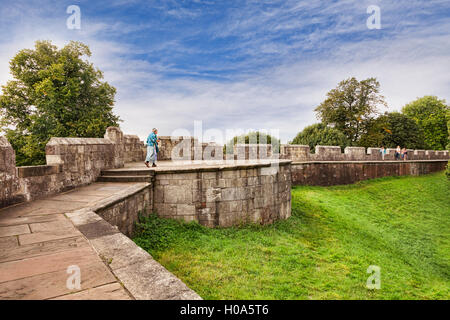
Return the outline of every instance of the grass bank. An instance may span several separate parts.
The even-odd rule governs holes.
[[[195,223],[187,224],[172,220],[164,220],[153,216],[142,222],[134,241],[205,299],[450,299],[450,183],[443,173],[417,177],[393,177],[367,181],[348,186],[322,187],[293,187],[292,192],[292,217],[269,226],[252,226],[224,229],[207,229]],[[381,267],[381,290],[366,289],[367,269],[371,264]]]

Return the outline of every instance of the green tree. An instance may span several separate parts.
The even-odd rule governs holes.
[[[415,120],[418,125],[423,129],[426,146],[427,149],[440,150],[444,150],[449,142],[448,124],[450,107],[446,104],[445,100],[440,100],[435,96],[425,96],[405,105],[402,109],[402,113]]]
[[[279,152],[280,148],[280,140],[268,134],[261,132],[257,131],[253,131],[239,136],[234,137],[228,141],[224,147],[224,152],[229,153],[233,153],[233,146],[240,143],[249,144],[272,144],[272,150]]]
[[[447,111],[447,119],[448,135],[448,142],[446,147],[447,148],[445,149],[450,151],[450,109],[448,110]],[[447,168],[450,169],[450,167]]]
[[[292,144],[309,145],[311,152],[314,152],[316,145],[339,146],[343,149],[351,144],[350,143],[349,139],[339,130],[328,126],[322,123],[318,123],[306,127],[300,132],[296,136],[291,143]]]
[[[16,151],[17,165],[45,164],[45,145],[52,136],[69,137],[103,137],[105,131],[108,126],[116,126],[120,120],[112,111],[116,89],[105,82],[101,81],[103,73],[86,60],[82,60],[84,56],[90,57],[91,53],[87,45],[77,42],[71,42],[59,50],[49,41],[36,41],[34,50],[30,49],[21,50],[10,62],[10,69],[14,79],[2,87],[2,94],[0,98],[0,131],[4,132]]]
[[[425,145],[423,131],[414,120],[405,115],[398,112],[391,112],[380,116],[377,118],[370,121],[367,126],[367,131],[362,136],[359,142],[359,145],[365,147],[378,147],[383,146],[387,148],[394,148],[399,145],[403,147],[414,149],[423,149]]]
[[[348,79],[341,81],[336,88],[327,93],[327,99],[318,106],[315,110],[318,118],[325,124],[331,124],[337,129],[344,133],[350,141],[352,145],[356,145],[358,140],[365,131],[367,123],[379,112],[378,106],[387,106],[384,97],[379,93],[380,83],[374,78],[359,81],[353,77]]]

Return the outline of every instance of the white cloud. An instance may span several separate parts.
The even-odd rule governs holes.
[[[313,110],[325,97],[326,93],[344,79],[353,76],[361,79],[376,76],[381,84],[382,93],[386,96],[390,110],[399,110],[403,105],[420,96],[431,94],[450,100],[449,86],[450,76],[445,71],[450,69],[450,35],[440,31],[428,21],[419,26],[416,19],[395,25],[393,19],[395,10],[407,10],[398,4],[388,4],[384,1],[378,1],[382,7],[382,30],[376,30],[356,42],[351,39],[340,41],[335,38],[336,34],[364,32],[365,20],[360,21],[350,15],[356,8],[364,8],[364,3],[355,6],[355,1],[344,1],[325,7],[322,2],[298,2],[294,1],[271,11],[261,11],[256,7],[248,7],[249,11],[241,10],[239,15],[209,31],[217,37],[240,35],[243,40],[230,46],[242,46],[238,50],[253,56],[247,60],[234,63],[217,61],[211,62],[211,70],[232,67],[245,69],[246,65],[266,64],[265,68],[231,76],[224,80],[205,80],[194,75],[204,73],[199,69],[182,70],[169,63],[153,62],[133,57],[129,54],[170,49],[195,53],[196,48],[184,47],[179,39],[169,39],[166,46],[160,44],[144,49],[108,38],[110,32],[130,33],[145,29],[148,25],[127,26],[120,22],[112,25],[103,21],[88,20],[83,22],[81,32],[75,33],[60,27],[65,21],[43,19],[36,13],[34,25],[13,25],[7,42],[0,43],[0,83],[4,84],[9,76],[8,61],[19,49],[32,47],[36,39],[52,39],[59,47],[72,38],[81,40],[89,45],[93,53],[92,62],[104,72],[106,80],[118,88],[115,110],[124,121],[121,125],[125,133],[138,134],[143,140],[153,127],[159,127],[161,135],[170,135],[176,128],[186,128],[192,132],[195,120],[202,120],[204,129],[217,128],[224,132],[228,128],[279,129],[283,143],[291,140],[304,126],[317,122]],[[263,34],[267,28],[290,30],[306,28],[311,24],[326,24],[326,15],[334,15],[337,23],[328,29],[319,29],[298,36],[298,40],[291,43],[281,43],[274,40],[274,33]],[[273,63],[265,57],[261,58],[259,49],[282,58]],[[302,55],[300,50],[308,48],[318,54],[310,56]],[[440,26],[446,30],[450,30],[449,22],[440,21]],[[182,73],[183,77],[167,77],[170,72]],[[314,9],[317,16],[307,18],[307,13]],[[295,14],[301,14],[302,19],[295,19]],[[440,5],[445,2],[437,1],[434,5]],[[424,3],[424,8],[429,10],[430,6]]]

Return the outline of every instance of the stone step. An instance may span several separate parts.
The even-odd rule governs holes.
[[[109,176],[104,175],[106,176],[99,176],[97,180],[99,182],[151,182],[152,177],[150,176],[141,175],[127,176]]]
[[[154,174],[153,170],[147,170],[143,169],[145,170],[102,170],[101,173],[102,176],[151,176]]]

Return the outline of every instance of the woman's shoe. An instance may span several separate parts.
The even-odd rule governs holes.
[[[152,167],[156,167],[158,166],[154,163],[153,162]]]
[[[144,162],[147,167],[149,168],[150,167],[148,162]]]

